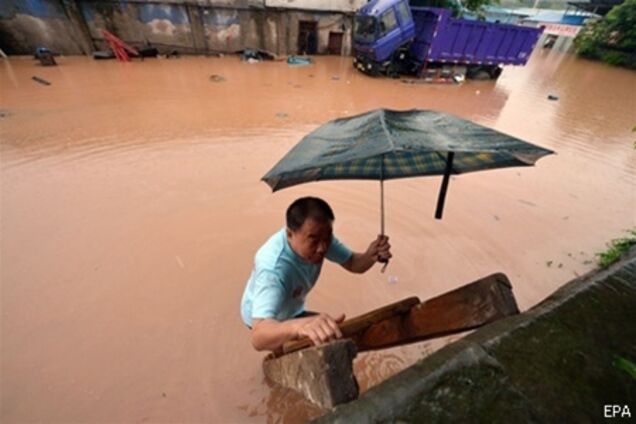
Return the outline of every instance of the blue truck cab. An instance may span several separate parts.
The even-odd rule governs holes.
[[[375,75],[386,71],[391,64],[391,60],[395,54],[400,54],[400,48],[412,42],[415,36],[415,26],[408,0],[375,0],[366,4],[356,13],[354,25],[354,49],[356,53],[354,59],[354,65],[363,72]]]

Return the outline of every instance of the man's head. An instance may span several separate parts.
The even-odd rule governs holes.
[[[296,200],[288,208],[286,213],[287,237],[290,244],[295,253],[305,260],[312,263],[320,263],[323,259],[331,243],[332,237],[332,224],[335,218],[332,210],[328,204],[323,200],[315,197],[304,197]]]

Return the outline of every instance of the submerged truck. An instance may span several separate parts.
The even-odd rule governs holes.
[[[400,74],[414,74],[418,76],[435,71],[453,75],[463,73],[469,78],[498,78],[504,65],[525,65],[543,29],[452,17],[452,9],[433,7],[411,7],[407,0],[372,0],[356,12],[354,30],[354,66],[364,73],[375,76],[384,75],[396,77]]]

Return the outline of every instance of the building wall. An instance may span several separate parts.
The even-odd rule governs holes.
[[[283,8],[307,10],[345,12],[354,12],[368,2],[365,0],[265,0],[265,6],[273,8]]]
[[[365,0],[298,1],[240,0],[236,1],[224,0],[155,0],[151,1],[137,0],[1,0],[0,5],[0,46],[7,54],[30,54],[40,45],[63,54],[89,54],[94,50],[108,49],[100,30],[106,29],[133,46],[140,47],[150,45],[158,48],[161,53],[176,51],[183,53],[235,52],[247,48],[263,49],[279,55],[298,54],[298,34],[300,21],[317,22],[317,54],[325,54],[328,50],[330,32],[343,33],[342,55],[351,53],[352,12]]]
[[[6,54],[31,54],[37,47],[45,46],[54,51],[70,54],[78,54],[87,53],[91,50],[84,37],[73,24],[63,3],[58,0],[1,0],[0,5],[0,47]]]

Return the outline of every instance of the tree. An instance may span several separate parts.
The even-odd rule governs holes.
[[[620,5],[615,6],[602,20],[588,24],[575,40],[578,55],[594,59],[599,59],[607,63],[620,66],[624,66],[636,69],[636,0],[627,0]]]

